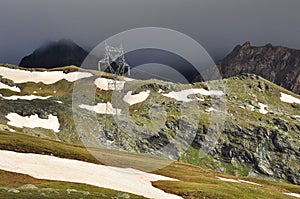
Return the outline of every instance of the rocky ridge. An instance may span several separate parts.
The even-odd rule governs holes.
[[[249,41],[242,45],[237,45],[230,54],[225,57],[219,64],[220,71],[224,78],[232,77],[240,74],[245,73],[255,74],[260,76],[278,85],[294,92],[300,95],[300,50],[292,49],[286,47],[280,46],[275,46],[268,44],[264,46],[256,47],[251,45]]]

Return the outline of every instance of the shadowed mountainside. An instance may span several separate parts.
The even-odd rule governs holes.
[[[88,52],[86,51],[71,40],[62,39],[56,42],[51,42],[35,50],[32,54],[27,56],[22,59],[19,65],[23,67],[29,68],[53,68],[65,66],[69,65],[73,65],[80,66],[81,64],[87,56]]]

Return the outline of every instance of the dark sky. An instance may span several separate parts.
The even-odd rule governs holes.
[[[213,58],[217,60],[221,58],[231,51],[234,46],[249,40],[254,45],[262,45],[269,43],[300,49],[300,0],[294,0],[80,0],[0,0],[0,62],[17,64],[21,58],[49,40],[58,40],[62,38],[70,38],[82,46],[90,49],[105,39],[115,34],[128,29],[140,27],[155,26],[173,29],[189,35],[203,45]]]

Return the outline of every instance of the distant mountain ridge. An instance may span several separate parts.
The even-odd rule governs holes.
[[[62,39],[62,40],[51,42],[37,49],[31,54],[23,58],[19,64],[19,66],[30,68],[53,68],[71,65],[80,66],[84,60],[88,56],[88,52],[79,46],[71,40],[67,39]]]
[[[300,50],[292,49],[281,46],[274,46],[270,44],[259,47],[251,46],[250,42],[246,42],[245,44],[236,46],[231,53],[226,56],[218,65],[218,67],[223,78],[228,78],[245,73],[258,75],[274,83],[298,94],[300,94]],[[90,54],[71,40],[63,39],[55,42],[52,42],[37,49],[30,55],[27,56],[22,59],[19,65],[20,66],[28,68],[53,68],[70,65],[81,66],[82,62],[89,56],[89,61],[86,67],[95,69],[96,66],[99,59],[92,55],[87,55]],[[157,58],[161,53],[147,51],[145,54],[137,53],[129,54],[129,61],[133,66],[143,64],[147,62],[155,60],[156,63],[164,63],[162,58]],[[167,58],[171,60],[173,59],[177,61],[174,61],[180,63],[185,67],[180,67],[180,64],[178,66],[170,61],[166,61],[166,65],[170,64],[190,81],[203,81],[203,79],[199,76],[195,78],[195,72],[191,70],[191,67],[180,61],[175,57],[171,57]],[[213,80],[215,71],[210,71]]]
[[[245,44],[236,46],[231,53],[224,58],[219,64],[219,68],[224,78],[232,77],[244,73],[250,73],[258,75],[276,84],[294,92],[300,95],[300,50],[292,49],[286,47],[280,46],[275,46],[268,44],[264,46],[258,47],[251,46],[250,42],[246,42]]]

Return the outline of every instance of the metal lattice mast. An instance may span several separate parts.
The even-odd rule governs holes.
[[[124,52],[122,45],[121,44],[119,48],[110,46],[105,42],[105,51],[104,58],[98,62],[98,70],[100,71],[107,72],[113,75],[112,81],[108,81],[108,90],[112,89],[113,90],[117,91],[118,89],[117,80],[119,76],[124,76],[125,74],[125,70],[127,69],[128,76],[130,76],[130,69],[131,69],[128,63],[126,62]],[[110,111],[114,112],[112,104],[107,103],[109,102],[108,98],[106,101],[105,130],[109,130],[107,129],[109,128],[107,124],[108,120],[107,116],[109,111]],[[118,116],[119,112],[118,109],[116,109],[116,117],[118,120]],[[114,68],[112,65],[113,63],[115,66]],[[117,134],[119,134],[118,129],[117,130]]]
[[[112,74],[119,76],[124,76],[126,67],[128,71],[128,76],[130,76],[130,67],[128,63],[127,62],[126,63],[124,50],[121,44],[119,48],[117,47],[113,47],[106,44],[108,43],[105,43],[105,54],[103,59],[98,62],[98,70],[100,71],[105,71]],[[117,65],[116,68],[114,68],[112,67],[112,63],[114,63]]]

